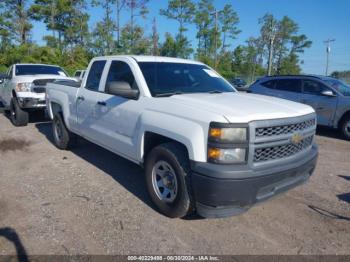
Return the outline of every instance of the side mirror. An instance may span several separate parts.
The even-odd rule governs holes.
[[[324,91],[323,92],[322,90],[321,95],[330,97],[334,97],[337,95],[335,94],[334,93],[334,92],[330,90],[326,90]]]
[[[132,89],[129,83],[128,82],[120,81],[115,81],[111,82],[108,82],[106,86],[106,93],[130,99],[138,99],[139,95],[139,90]]]

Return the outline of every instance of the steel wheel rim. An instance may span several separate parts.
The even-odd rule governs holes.
[[[162,160],[157,162],[154,166],[152,170],[152,182],[153,188],[158,198],[162,201],[166,203],[171,203],[175,201],[177,195],[178,189],[178,184],[175,171],[170,164]]]
[[[54,121],[54,133],[56,141],[60,142],[61,141],[62,133],[60,121],[56,118]]]

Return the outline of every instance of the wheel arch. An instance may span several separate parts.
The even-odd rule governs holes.
[[[189,152],[187,147],[184,143],[179,141],[160,134],[148,131],[147,130],[144,134],[143,139],[143,159],[145,159],[150,151],[157,146],[165,143],[169,143],[171,142],[176,143],[182,146],[183,148],[187,153],[187,157],[189,156]]]
[[[345,111],[341,117],[340,118],[337,124],[337,127],[340,128],[341,128],[343,121],[345,121],[345,119],[350,118],[350,109],[346,111]]]
[[[160,143],[172,141],[180,144],[185,147],[190,160],[205,162],[207,157],[206,151],[207,131],[203,126],[198,123],[188,119],[157,112],[147,112],[142,115],[139,123],[138,144],[138,150],[137,154],[140,161],[142,163],[149,150]]]

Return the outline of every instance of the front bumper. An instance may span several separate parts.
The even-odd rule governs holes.
[[[20,92],[18,93],[17,94],[17,99],[19,103],[21,108],[29,109],[33,108],[33,109],[37,108],[38,109],[44,108],[46,107],[45,94],[38,93],[24,92]]]
[[[207,163],[192,162],[192,171],[192,181],[193,191],[196,202],[197,213],[202,216],[207,218],[222,217],[237,215],[247,210],[255,204],[261,202],[281,193],[291,189],[307,181],[313,173],[316,165],[318,154],[317,146],[313,145],[308,155],[288,165],[278,166],[268,170],[245,170],[243,174],[247,177],[242,179],[242,172],[233,166],[229,172],[228,167],[224,165],[218,165]],[[225,179],[220,178],[220,172]]]

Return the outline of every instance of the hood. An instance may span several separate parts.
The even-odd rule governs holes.
[[[295,117],[313,113],[315,112],[311,107],[303,104],[290,101],[273,97],[253,94],[237,93],[207,94],[191,94],[175,95],[168,98],[171,102],[184,105],[191,107],[195,110],[200,110],[204,113],[208,111],[212,113],[218,114],[226,118],[228,122],[235,123],[246,123],[251,121],[277,119],[282,118]]]
[[[45,79],[60,79],[75,80],[76,82],[76,79],[72,77],[68,77],[59,75],[44,74],[42,75],[33,75],[15,76],[16,82],[33,82],[34,80]]]

